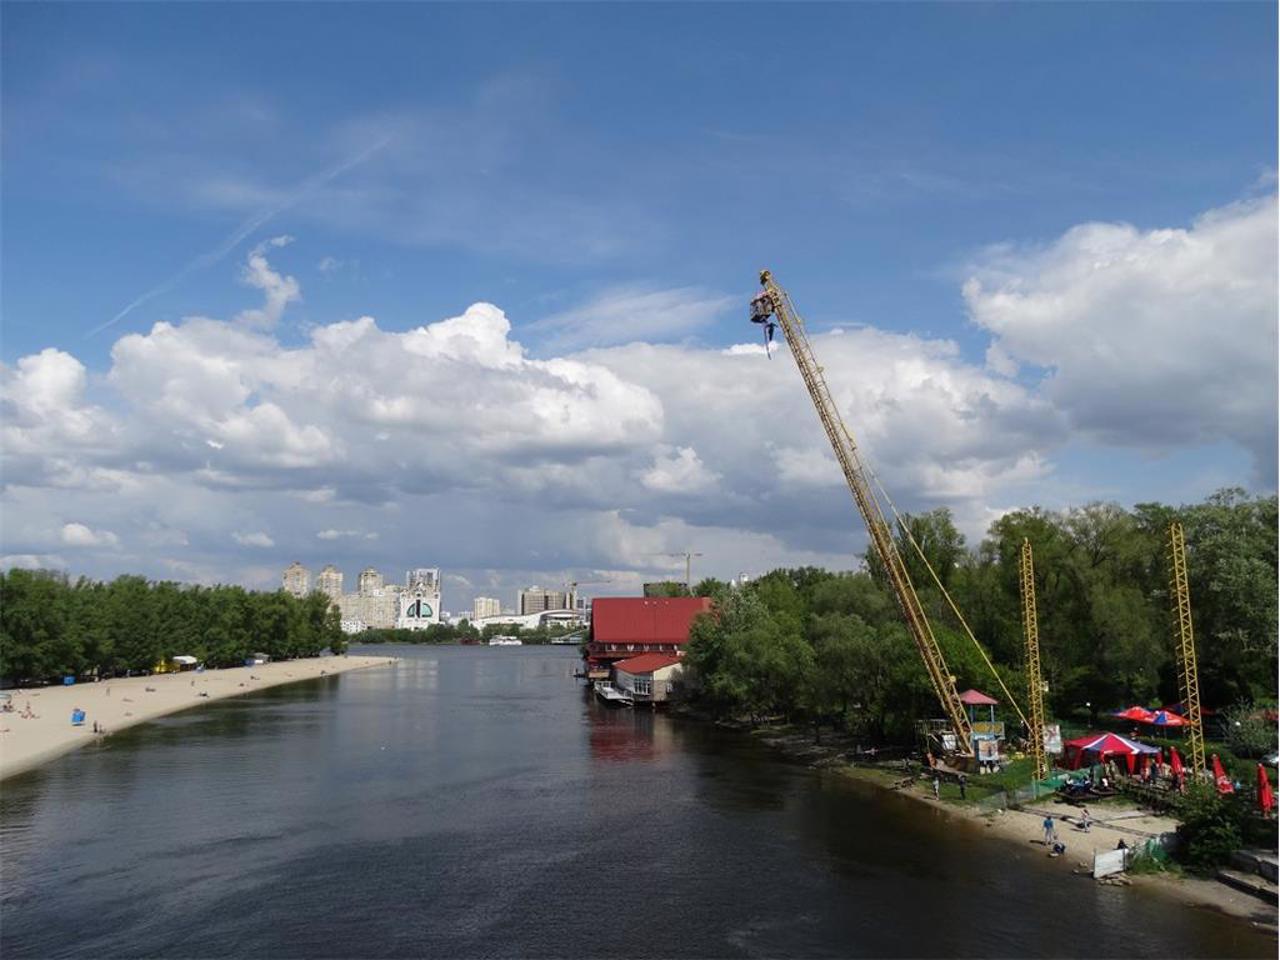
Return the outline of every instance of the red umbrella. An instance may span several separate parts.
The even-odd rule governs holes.
[[[1170,764],[1175,778],[1181,778],[1184,769],[1181,757],[1175,747],[1170,747],[1171,757]]]
[[[1181,716],[1171,711],[1161,710],[1150,714],[1149,719],[1141,722],[1153,725],[1174,727],[1186,725],[1187,721]]]
[[[1211,760],[1214,777],[1218,792],[1224,794],[1234,793],[1234,787],[1231,781],[1226,775],[1220,760],[1217,754],[1213,754]]]
[[[1153,717],[1153,713],[1145,708],[1135,705],[1125,710],[1116,712],[1113,716],[1133,721],[1147,723],[1151,722]]]
[[[1258,802],[1264,816],[1269,816],[1274,803],[1273,792],[1264,766],[1260,762],[1257,767],[1258,779]]]

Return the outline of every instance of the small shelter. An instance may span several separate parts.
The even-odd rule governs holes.
[[[999,701],[975,689],[969,688],[958,695],[960,702],[966,706],[969,717],[975,756],[978,758],[980,770],[998,765],[1000,757],[999,741],[1004,738],[1004,723],[995,721],[994,710]],[[980,721],[976,719],[977,710],[983,706],[988,707],[989,721]]]
[[[1085,763],[1100,763],[1112,758],[1123,758],[1128,772],[1134,773],[1136,758],[1143,755],[1154,755],[1159,753],[1159,748],[1138,742],[1114,733],[1090,734],[1065,743],[1067,764],[1070,769],[1077,769]]]

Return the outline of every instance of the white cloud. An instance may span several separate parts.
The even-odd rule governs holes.
[[[277,236],[256,246],[250,253],[242,274],[243,282],[264,292],[264,303],[262,307],[242,311],[236,318],[241,322],[251,325],[271,328],[279,322],[287,305],[302,299],[299,283],[292,277],[282,275],[271,268],[265,254],[267,247],[278,248],[288,245],[294,238],[287,236]]]
[[[759,342],[723,348],[635,341],[540,358],[529,352],[498,305],[476,302],[459,315],[398,332],[367,316],[315,327],[301,343],[243,324],[196,316],[117,339],[106,376],[92,376],[70,353],[46,349],[4,369],[5,551],[18,556],[51,557],[65,544],[67,490],[75,491],[75,546],[145,543],[143,555],[79,552],[74,559],[92,573],[139,572],[271,584],[268,553],[250,562],[243,547],[275,548],[287,559],[384,569],[439,565],[455,575],[506,569],[470,579],[493,590],[569,578],[577,570],[623,571],[613,580],[669,573],[666,551],[698,550],[703,571],[723,576],[790,563],[852,567],[865,538],[827,442],[785,345],[768,361]],[[864,454],[904,510],[951,506],[966,533],[977,536],[1006,505],[1038,502],[1054,484],[1057,452],[1084,439],[1130,447],[1194,448],[1207,437],[1230,437],[1256,451],[1267,415],[1274,419],[1274,266],[1262,263],[1254,248],[1275,241],[1259,219],[1262,201],[1206,216],[1192,229],[1159,237],[1130,228],[1082,227],[1040,250],[988,252],[966,291],[971,312],[993,338],[985,358],[974,363],[951,341],[849,326],[811,337],[836,399]],[[584,311],[561,329],[612,342],[619,318],[652,311],[602,298],[600,318]],[[1161,404],[1179,409],[1189,428],[1164,434],[1137,428]],[[1165,279],[1201,305],[1200,314],[1162,294]],[[1224,379],[1235,381],[1242,397],[1210,403]],[[667,333],[698,330],[697,311]],[[1104,326],[1130,316],[1139,332]],[[1259,319],[1269,301],[1272,323]]]
[[[1188,229],[1141,230],[1128,224],[1090,223],[1075,227],[1049,245],[1031,249],[1004,247],[987,250],[963,288],[972,320],[995,337],[987,361],[998,373],[1011,374],[1017,362],[1047,369],[1042,391],[1077,428],[1109,444],[1157,448],[1232,440],[1252,451],[1259,471],[1273,482],[1276,462],[1277,300],[1277,207],[1275,195],[1207,212]]]
[[[657,342],[685,336],[707,326],[735,302],[734,298],[695,288],[656,290],[623,288],[607,291],[582,305],[537,321],[529,326],[530,332],[536,332],[539,352],[634,342]]]
[[[119,539],[116,534],[108,530],[95,530],[84,524],[77,522],[68,522],[63,525],[60,532],[60,541],[65,544],[78,547],[106,547],[118,545]]]
[[[705,492],[714,486],[719,475],[708,469],[701,461],[693,447],[681,447],[669,452],[660,452],[655,458],[652,467],[642,474],[641,480],[645,487],[655,492],[667,494],[683,494]]]

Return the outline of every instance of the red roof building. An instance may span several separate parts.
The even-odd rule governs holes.
[[[596,598],[592,605],[592,623],[587,648],[587,665],[607,667],[618,661],[650,653],[680,657],[688,641],[690,628],[695,616],[712,611],[710,598],[685,598]]]

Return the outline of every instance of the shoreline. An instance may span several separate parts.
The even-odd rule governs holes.
[[[1153,815],[1132,804],[1093,807],[1093,827],[1088,833],[1075,829],[1076,809],[1055,804],[1049,795],[1023,809],[1006,809],[987,814],[978,807],[933,799],[927,780],[918,777],[903,787],[897,787],[903,776],[883,766],[852,763],[840,756],[843,747],[832,744],[816,746],[802,734],[761,729],[747,733],[792,761],[805,763],[817,772],[831,774],[869,786],[881,793],[898,796],[932,810],[970,829],[994,836],[1011,850],[1042,850],[1043,818],[1050,813],[1058,823],[1059,836],[1067,843],[1067,854],[1056,859],[1044,854],[1047,869],[1057,869],[1069,880],[1099,883],[1091,877],[1093,852],[1112,850],[1121,838],[1130,844],[1172,830],[1177,824],[1172,818]],[[1275,936],[1278,931],[1276,908],[1214,880],[1181,873],[1124,875],[1122,884],[1178,901],[1182,906],[1209,910],[1244,921]]]
[[[240,667],[114,679],[90,683],[7,690],[15,710],[0,713],[0,781],[29,771],[49,761],[122,730],[187,709],[281,685],[394,663],[397,658],[364,656],[326,656]],[[86,712],[83,726],[72,726],[70,718],[75,707]],[[94,733],[94,723],[105,729],[105,733]],[[29,708],[34,717],[23,716]]]

